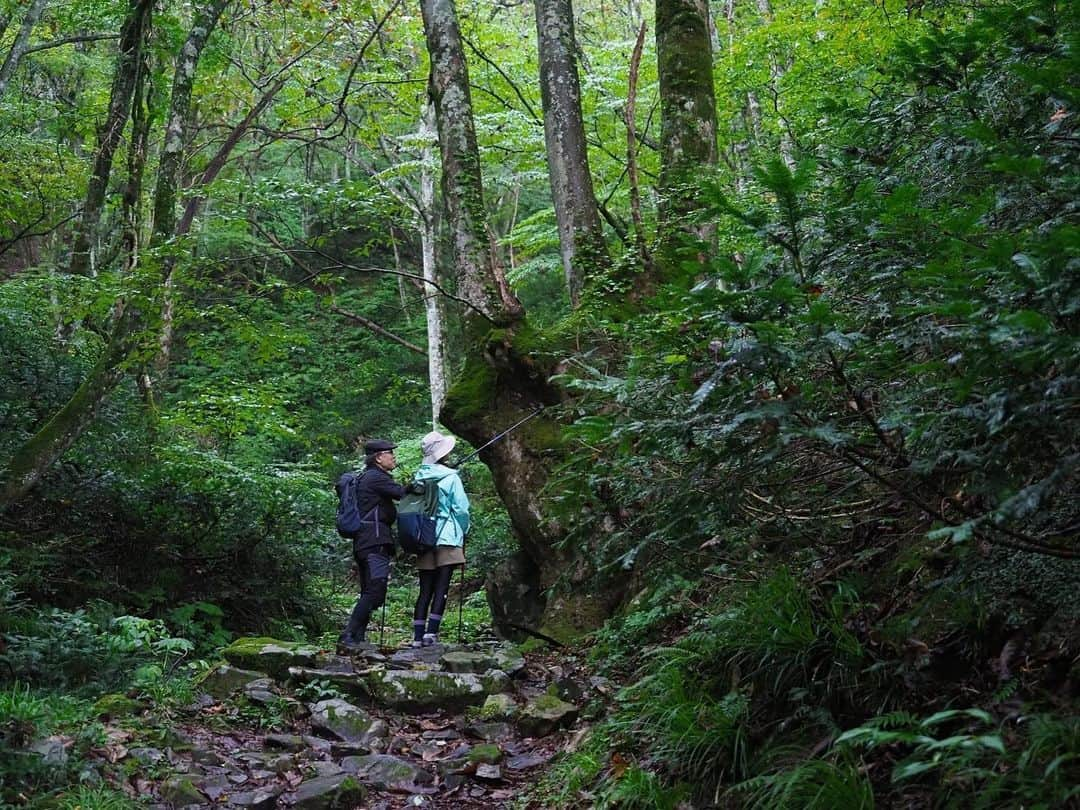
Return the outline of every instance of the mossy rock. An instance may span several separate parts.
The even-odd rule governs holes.
[[[312,728],[339,740],[369,745],[374,740],[388,736],[389,731],[384,721],[373,717],[363,710],[343,700],[337,699],[328,699],[319,702],[311,707],[312,714],[311,719]]]
[[[347,771],[355,774],[360,781],[379,790],[386,790],[410,792],[420,792],[413,790],[431,784],[434,780],[433,774],[409,762],[387,754],[373,754],[365,756],[353,756],[344,758],[340,764]]]
[[[204,805],[208,803],[207,797],[197,788],[190,777],[182,775],[178,775],[169,778],[161,784],[159,791],[160,798],[175,807],[184,807],[190,805]]]
[[[227,664],[222,664],[205,673],[196,683],[198,687],[216,699],[223,700],[237,690],[253,682],[266,677],[265,673],[252,670],[241,669]]]
[[[517,676],[524,672],[526,664],[523,654],[518,648],[510,644],[503,644],[495,650],[494,654],[496,661],[495,668],[499,669],[512,678]]]
[[[498,669],[490,669],[480,676],[481,683],[486,693],[491,694],[506,692],[512,689],[510,677],[504,672]]]
[[[610,615],[612,610],[612,604],[605,598],[591,594],[564,594],[545,605],[544,621],[540,629],[542,633],[568,645],[602,626]]]
[[[502,693],[488,695],[478,714],[479,718],[487,721],[502,720],[514,717],[519,711],[517,703],[512,696]]]
[[[297,789],[293,798],[292,809],[297,810],[350,810],[362,806],[366,798],[367,790],[352,774],[342,773],[318,777],[303,782]]]
[[[446,671],[454,673],[474,673],[479,674],[498,667],[498,661],[495,655],[483,651],[463,650],[453,650],[442,655],[440,661]]]
[[[143,704],[122,694],[111,693],[100,696],[93,706],[93,712],[96,717],[105,716],[115,718],[133,715],[141,711],[145,708]]]
[[[488,694],[479,676],[473,674],[415,670],[407,671],[376,671],[364,674],[372,699],[384,707],[407,711],[421,711],[442,708],[452,711],[457,711],[482,703]]]
[[[317,681],[324,681],[331,684],[342,692],[351,696],[366,699],[368,695],[368,687],[362,676],[354,672],[344,672],[336,670],[320,669],[301,667],[288,667],[289,680],[295,683],[305,684]]]
[[[235,667],[266,672],[276,679],[281,680],[287,676],[289,667],[312,667],[320,652],[319,648],[303,643],[282,641],[267,637],[244,637],[236,640],[222,651],[224,658]]]
[[[517,724],[522,733],[527,736],[540,737],[551,733],[557,729],[572,724],[577,718],[579,711],[577,707],[564,701],[553,695],[545,694],[531,699],[522,710],[517,720]]]
[[[470,763],[496,764],[501,761],[503,757],[503,753],[498,745],[490,743],[475,745],[468,753],[467,758]]]

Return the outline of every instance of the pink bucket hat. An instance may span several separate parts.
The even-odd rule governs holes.
[[[437,431],[432,431],[423,437],[420,442],[420,448],[423,456],[422,463],[427,464],[434,464],[447,456],[453,449],[457,440],[452,436],[446,436]]]

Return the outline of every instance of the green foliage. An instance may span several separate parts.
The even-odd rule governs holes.
[[[25,796],[43,795],[55,787],[62,787],[72,774],[68,774],[89,747],[100,743],[100,725],[94,722],[89,703],[64,695],[40,691],[16,680],[11,686],[0,689],[0,802],[9,803],[21,793]],[[52,761],[31,746],[49,735],[62,731],[68,733],[72,739],[71,758],[64,762]]]
[[[60,810],[132,810],[140,805],[121,792],[112,788],[104,786],[98,786],[92,787],[83,785],[68,791],[63,791],[52,806]]]
[[[837,762],[810,759],[790,769],[745,780],[732,787],[729,792],[741,805],[754,810],[779,807],[804,808],[808,810],[825,810],[842,807],[854,810],[872,810],[875,804],[872,785],[856,763],[845,761]]]
[[[594,783],[608,765],[612,755],[612,745],[615,738],[610,727],[603,722],[589,729],[586,737],[574,751],[560,754],[537,786],[536,793],[540,794],[544,806],[561,808],[580,806],[585,793]]]
[[[595,806],[599,808],[618,808],[646,810],[674,810],[682,805],[683,798],[688,792],[685,787],[673,788],[665,788],[661,780],[656,773],[632,765],[610,783],[601,793]]]
[[[910,782],[934,783],[936,806],[1008,807],[1015,806],[1051,807],[1065,806],[1078,795],[1080,720],[1075,717],[1060,718],[1037,714],[1026,719],[1022,725],[998,724],[986,711],[971,709],[944,710],[922,719],[905,715],[883,716],[844,733],[835,742],[839,749],[873,749],[886,746],[904,750],[907,754],[894,766],[890,780],[899,788]]]

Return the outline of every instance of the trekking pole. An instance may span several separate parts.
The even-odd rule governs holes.
[[[380,650],[384,645],[384,633],[386,617],[386,603],[388,596],[388,592],[383,599],[379,638],[379,644]],[[389,574],[387,580],[387,585],[389,585]]]
[[[495,436],[474,451],[458,461],[452,466],[456,468],[461,466],[479,453],[528,421],[540,414],[546,408],[542,404],[533,412],[508,428]]]
[[[465,563],[462,563],[461,568],[461,583],[459,589],[459,611],[458,634],[458,644],[463,644],[463,605],[465,581],[464,575],[465,567]]]

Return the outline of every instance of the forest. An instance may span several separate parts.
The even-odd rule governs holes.
[[[419,0],[0,0],[0,807],[69,810],[204,808],[1070,808],[1080,799],[1080,13],[1060,0]],[[408,554],[399,552],[364,652],[335,649],[359,589],[349,542],[334,529],[339,475],[363,467],[365,442],[395,442],[400,484],[421,464],[421,437],[434,429],[453,436],[472,521],[435,648],[409,647],[418,579]]]

